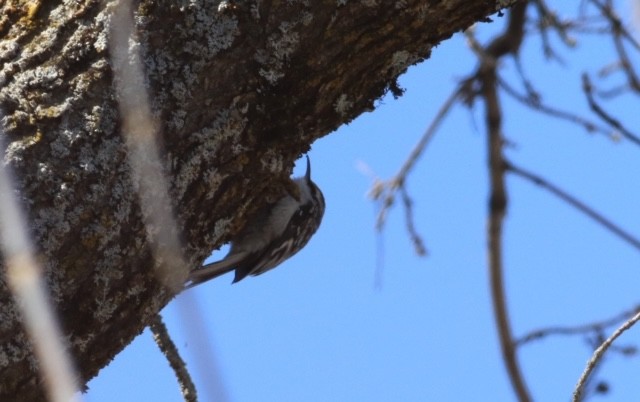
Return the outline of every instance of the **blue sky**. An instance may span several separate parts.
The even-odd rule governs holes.
[[[382,179],[394,175],[456,83],[476,65],[460,34],[434,49],[432,58],[402,75],[399,83],[408,90],[401,99],[384,98],[376,109],[317,142],[310,153],[314,178],[323,190],[328,205],[322,227],[304,250],[272,272],[231,285],[232,276],[225,276],[186,292],[164,309],[163,316],[194,377],[202,401],[215,400],[213,393],[225,394],[227,401],[427,401],[514,400],[501,360],[491,308],[486,260],[486,210],[487,192],[486,153],[482,105],[470,111],[458,105],[448,117],[406,183],[415,203],[416,224],[431,254],[426,258],[415,256],[405,231],[402,209],[395,208],[380,239],[374,231],[376,207],[366,196],[372,182],[360,166],[365,165]],[[575,210],[531,184],[511,175],[508,180],[510,199],[504,239],[507,294],[515,336],[551,325],[574,325],[608,317],[638,304],[638,253]],[[625,141],[615,142],[602,135],[588,134],[573,126],[524,110],[505,97],[505,136],[513,143],[507,151],[510,160],[547,178],[588,203],[632,233],[640,235],[640,190],[635,181],[640,169],[640,149]],[[90,383],[86,401],[181,401],[178,386],[166,362],[146,330]],[[541,91],[546,102],[586,115],[586,102],[580,94],[580,71],[594,72],[615,59],[606,42],[588,39],[567,55],[565,65],[545,63],[538,38],[526,41],[522,57],[525,71]],[[568,400],[591,352],[581,337],[550,338],[522,347],[520,355],[524,373],[535,401]],[[609,400],[630,400],[640,394],[640,361],[611,354],[598,375],[612,386]],[[627,99],[613,110],[632,127],[638,128],[637,99]],[[498,17],[495,24],[478,26],[478,36],[486,38],[503,24]],[[633,328],[619,340],[622,345],[639,342],[640,329]],[[377,256],[383,254],[382,287],[374,287]],[[197,356],[208,356],[209,368],[197,368]],[[504,69],[516,84],[513,62],[505,62]],[[294,173],[301,175],[305,169],[301,159]],[[204,346],[198,342],[198,335],[210,341]],[[213,259],[224,257],[225,249],[213,255]],[[211,372],[217,368],[221,385]]]

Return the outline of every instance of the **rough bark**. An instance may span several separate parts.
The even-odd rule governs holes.
[[[274,191],[284,191],[278,183],[289,175],[293,163],[314,141],[373,107],[376,100],[395,86],[395,78],[409,66],[428,57],[434,45],[513,2],[496,0],[316,1],[201,1],[143,0],[137,3],[136,24],[152,109],[159,124],[164,161],[184,253],[191,268],[199,266],[209,253],[238,232],[255,205]],[[117,3],[89,0],[4,0],[0,6],[0,104],[4,134],[4,160],[14,171],[18,193],[29,218],[29,226],[83,384],[90,379],[141,332],[150,318],[175,296],[153,276],[154,259],[147,241],[136,194],[132,187],[109,60],[108,35],[111,12]],[[0,400],[42,401],[43,397],[35,361],[4,278],[0,280]]]

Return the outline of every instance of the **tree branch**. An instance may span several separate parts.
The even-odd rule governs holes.
[[[376,180],[370,191],[370,197],[374,200],[380,200],[381,204],[376,220],[376,228],[379,233],[383,230],[388,213],[395,203],[396,194],[399,190],[405,212],[405,222],[407,230],[415,250],[418,255],[423,255],[427,254],[427,250],[421,237],[415,228],[412,206],[412,202],[406,190],[406,180],[409,173],[411,172],[420,156],[424,153],[427,146],[437,131],[440,125],[457,101],[462,90],[462,85],[459,88],[452,92],[442,105],[432,121],[397,173],[390,180]]]
[[[640,138],[624,127],[620,121],[613,117],[600,106],[595,100],[593,93],[593,87],[587,74],[585,72],[582,76],[582,87],[587,99],[589,105],[592,111],[620,133],[624,137],[631,141],[635,145],[640,146]]]
[[[524,335],[515,341],[517,347],[539,340],[549,336],[558,335],[580,335],[590,333],[597,333],[598,335],[605,329],[627,320],[639,312],[640,312],[640,306],[636,306],[631,310],[625,311],[607,319],[586,324],[571,326],[559,326],[536,329]]]
[[[505,161],[507,170],[547,190],[569,204],[588,216],[615,235],[636,249],[640,250],[640,240],[627,232],[578,199],[572,196],[560,188],[541,177],[519,167],[508,161]]]
[[[587,363],[587,366],[579,379],[574,390],[572,401],[575,402],[579,402],[583,400],[584,388],[588,381],[592,372],[598,365],[606,352],[617,338],[634,325],[640,320],[640,311],[632,317],[618,328],[610,337],[603,342],[601,346],[596,349],[591,358]]]
[[[505,81],[502,77],[498,77],[498,83],[503,90],[514,99],[523,104],[533,109],[549,116],[561,119],[578,125],[582,127],[589,133],[598,132],[611,137],[611,130],[596,124],[578,115],[543,104],[538,97],[526,96],[519,93]]]
[[[488,158],[490,183],[488,237],[489,267],[490,284],[494,313],[503,359],[516,396],[520,402],[530,402],[531,398],[519,365],[508,312],[503,275],[502,246],[502,229],[508,203],[508,199],[505,181],[505,164],[503,152],[504,139],[502,133],[502,113],[497,90],[496,67],[498,58],[508,54],[516,55],[522,42],[527,3],[523,1],[511,9],[507,29],[479,53],[481,57],[477,78],[482,86],[480,94],[485,104],[485,117],[488,136]]]
[[[178,351],[169,334],[160,314],[156,314],[148,325],[153,335],[153,338],[160,350],[166,357],[177,378],[185,402],[197,402],[197,394],[196,389],[185,363],[180,356]]]

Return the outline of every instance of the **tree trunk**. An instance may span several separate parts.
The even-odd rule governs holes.
[[[162,156],[184,255],[190,268],[198,267],[214,248],[229,240],[243,225],[253,206],[283,190],[281,183],[289,175],[294,161],[317,139],[374,107],[374,102],[389,90],[397,91],[396,79],[408,66],[429,57],[431,47],[514,1],[487,0],[327,1],[201,1],[143,0],[136,4],[136,30],[151,107],[159,128]],[[4,132],[4,162],[11,167],[34,243],[83,384],[93,377],[145,327],[145,323],[175,296],[154,277],[154,257],[148,242],[137,195],[132,186],[110,59],[108,41],[111,16],[116,4],[95,0],[3,0],[0,17],[0,110]],[[35,401],[44,399],[35,360],[4,277],[0,281],[0,401]]]

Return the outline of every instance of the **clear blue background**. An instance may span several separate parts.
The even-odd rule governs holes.
[[[458,105],[448,117],[406,183],[415,202],[415,221],[431,254],[426,259],[415,255],[405,230],[403,211],[395,207],[380,238],[374,231],[376,207],[366,196],[373,181],[368,171],[385,180],[395,174],[459,79],[471,72],[476,63],[460,34],[437,47],[428,61],[409,70],[399,81],[408,90],[401,99],[384,98],[376,109],[315,143],[310,154],[314,178],[324,191],[328,206],[321,229],[303,251],[270,273],[231,286],[232,276],[225,276],[184,293],[162,311],[170,331],[193,375],[202,401],[514,401],[501,359],[491,307],[487,270],[486,235],[487,170],[483,105],[470,110]],[[508,176],[510,202],[504,240],[507,295],[515,336],[546,326],[579,324],[608,317],[637,304],[640,282],[639,253],[566,204],[518,177]],[[632,233],[640,235],[640,185],[640,149],[626,141],[615,142],[601,134],[588,134],[574,126],[527,111],[504,96],[505,135],[512,143],[506,153],[512,161],[544,176],[574,194]],[[86,401],[181,401],[176,379],[146,330],[90,383]],[[588,116],[586,102],[580,91],[580,72],[587,71],[594,77],[599,68],[616,60],[608,41],[591,37],[570,51],[559,47],[567,64],[545,63],[537,34],[527,38],[522,53],[523,67],[549,104]],[[592,351],[581,337],[553,337],[522,347],[519,352],[525,377],[535,401],[567,401]],[[640,361],[611,354],[598,374],[612,386],[609,401],[636,400],[640,394]],[[607,106],[633,130],[639,131],[638,99],[628,98]],[[478,35],[486,40],[507,20],[496,16],[496,23],[478,25]],[[638,344],[640,329],[634,328],[619,339],[621,345]],[[517,87],[513,61],[504,61],[503,70]],[[381,288],[373,286],[381,255]],[[303,174],[305,164],[299,162],[295,174]],[[211,259],[222,258],[227,251],[220,250]],[[575,10],[566,8],[563,15],[572,16]]]

